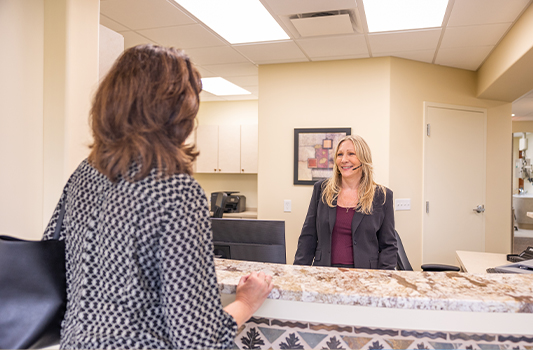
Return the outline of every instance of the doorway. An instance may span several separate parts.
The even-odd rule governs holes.
[[[512,250],[513,254],[518,254],[524,250],[529,246],[533,246],[533,218],[527,213],[533,213],[533,169],[531,164],[533,155],[533,133],[527,132],[517,132],[513,134],[513,162],[512,197],[513,215]]]
[[[484,109],[429,103],[425,103],[424,114],[426,127],[424,139],[424,192],[425,210],[423,228],[423,263],[431,263],[456,264],[456,250],[485,252],[485,216],[484,212],[486,163],[485,159],[486,129],[486,113]]]

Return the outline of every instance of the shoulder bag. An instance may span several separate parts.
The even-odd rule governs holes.
[[[65,240],[59,240],[65,209],[65,198],[57,221],[53,239],[44,241],[29,241],[7,236],[0,236],[0,349],[17,349],[40,348],[58,344],[60,339],[61,324],[66,308],[66,278],[65,255]]]

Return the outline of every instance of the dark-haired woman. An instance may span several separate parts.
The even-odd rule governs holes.
[[[201,85],[199,74],[184,53],[178,50],[149,45],[128,48],[117,61],[99,87],[91,109],[91,124],[94,141],[88,159],[82,162],[67,182],[43,239],[51,239],[62,202],[66,202],[66,211],[60,237],[66,241],[68,299],[66,313],[62,326],[61,348],[96,349],[113,348],[128,349],[214,348],[219,349],[232,347],[237,327],[246,321],[259,307],[272,289],[271,276],[255,272],[241,278],[237,288],[236,301],[222,309],[213,260],[209,213],[205,193],[191,175],[191,165],[197,155],[193,148],[184,145],[184,141],[192,131],[199,104]]]
[[[307,215],[299,239],[294,264],[303,265],[326,266],[371,269],[394,269],[397,264],[397,242],[394,226],[393,195],[391,190],[374,182],[371,151],[364,139],[356,135],[349,135],[340,140],[335,150],[333,176],[326,180],[315,183]]]

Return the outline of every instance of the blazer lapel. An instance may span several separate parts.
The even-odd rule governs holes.
[[[328,205],[328,218],[330,231],[330,235],[332,232],[335,224],[336,218],[337,202],[335,199],[333,202],[333,207],[329,207]]]
[[[352,219],[352,237],[355,237],[355,233],[365,214],[355,211],[355,212]]]

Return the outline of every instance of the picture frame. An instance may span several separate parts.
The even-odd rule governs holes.
[[[316,182],[331,177],[333,173],[334,154],[338,141],[347,135],[351,135],[351,128],[343,127],[337,128],[294,128],[294,185],[312,185]]]

